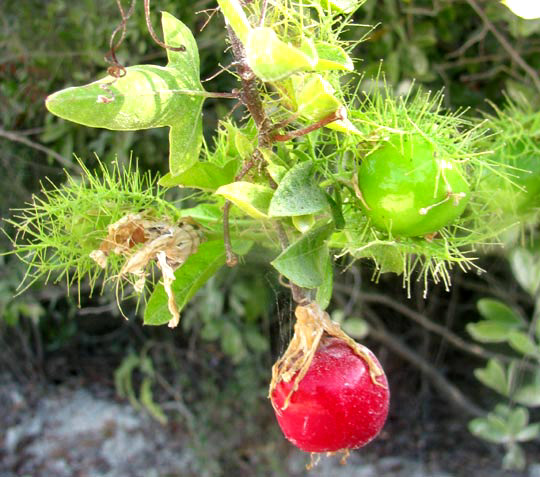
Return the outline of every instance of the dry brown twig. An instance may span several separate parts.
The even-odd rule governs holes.
[[[476,0],[465,0],[482,20],[486,26],[496,38],[510,56],[523,70],[532,80],[537,90],[540,92],[540,77],[537,71],[530,66],[510,43],[503,34],[499,32],[492,22],[489,19],[482,8],[478,4]]]
[[[0,128],[0,136],[11,141],[20,143],[39,151],[44,153],[56,159],[59,163],[67,169],[74,171],[78,170],[77,166],[64,157],[53,150],[24,136],[19,134],[12,131],[6,131]]]
[[[112,253],[124,256],[126,259],[118,278],[122,278],[128,275],[133,275],[136,279],[133,288],[140,293],[144,289],[146,278],[148,274],[147,269],[150,263],[155,263],[162,272],[163,285],[168,298],[168,307],[171,317],[168,326],[172,328],[178,325],[180,317],[178,306],[172,289],[172,285],[175,279],[174,271],[182,265],[192,254],[196,252],[201,241],[200,231],[189,221],[173,224],[166,220],[158,220],[144,217],[140,214],[128,214],[108,227],[108,235],[102,242],[99,249],[91,252],[90,257],[102,268],[106,268],[108,256]]]

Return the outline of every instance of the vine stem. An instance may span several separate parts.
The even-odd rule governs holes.
[[[258,133],[258,147],[254,152],[250,161],[244,165],[240,174],[244,175],[256,164],[263,160],[259,147],[263,149],[271,147],[272,142],[279,140],[285,141],[308,133],[338,119],[343,119],[343,113],[341,109],[311,126],[282,135],[272,135],[273,128],[264,108],[257,86],[257,79],[247,62],[244,47],[228,23],[227,29],[235,64],[242,86],[238,96],[248,110],[256,125]],[[227,201],[224,208],[224,236],[227,260],[227,264],[236,265],[237,259],[231,249],[230,239],[229,216],[230,202]],[[305,289],[290,282],[290,287],[293,299],[296,303],[305,304],[311,302]],[[276,221],[275,226],[282,249],[286,249],[289,245],[286,233],[281,223]]]
[[[267,147],[271,142],[269,135],[271,125],[264,108],[257,86],[257,81],[255,75],[247,63],[244,47],[230,26],[227,24],[227,29],[236,66],[242,85],[240,93],[240,98],[248,110],[254,121],[257,127],[259,139],[259,146],[263,148]]]
[[[226,260],[227,266],[232,267],[236,266],[238,262],[238,259],[236,255],[232,250],[230,235],[230,219],[229,221],[230,208],[232,204],[229,200],[226,200],[223,211],[223,226]],[[254,165],[256,160],[254,152],[251,160],[244,164],[241,171],[235,176],[235,181],[242,179]]]

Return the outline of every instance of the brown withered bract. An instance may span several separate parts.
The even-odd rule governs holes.
[[[154,262],[162,272],[163,284],[168,297],[168,307],[172,317],[169,323],[169,327],[176,327],[180,318],[178,307],[171,287],[175,279],[174,271],[182,265],[189,257],[196,252],[203,236],[194,220],[188,218],[176,224],[172,224],[165,219],[159,219],[146,218],[141,214],[128,214],[116,222],[108,226],[108,235],[102,242],[98,250],[91,251],[90,257],[105,269],[107,262],[107,257],[112,253],[123,255],[126,259],[118,278],[120,279],[130,274],[135,276],[134,288],[138,292],[142,292],[148,273],[147,269],[150,262]]]

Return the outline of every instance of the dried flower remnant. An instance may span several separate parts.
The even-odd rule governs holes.
[[[106,268],[108,254],[112,253],[123,255],[126,259],[118,278],[122,278],[129,274],[136,276],[134,287],[137,292],[142,292],[148,273],[147,269],[150,262],[155,262],[162,273],[164,287],[168,297],[168,307],[172,317],[168,325],[172,328],[178,325],[180,317],[177,304],[172,289],[172,284],[175,279],[174,271],[184,263],[188,257],[196,252],[201,241],[201,232],[193,221],[187,219],[177,224],[172,224],[166,220],[158,220],[146,218],[141,214],[128,214],[108,227],[108,235],[102,242],[99,249],[91,252],[90,257],[103,268]]]

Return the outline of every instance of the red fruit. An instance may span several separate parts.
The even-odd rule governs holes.
[[[378,376],[373,377],[368,362],[353,351],[349,345],[339,338],[325,336],[321,341],[305,376],[299,381],[297,390],[293,393],[287,406],[283,408],[295,381],[294,377],[288,381],[280,380],[270,394],[278,422],[286,438],[302,450],[310,452],[330,452],[357,448],[363,446],[375,438],[382,428],[387,416],[389,404],[389,392],[387,380],[377,359],[366,347],[361,348],[382,371]]]

